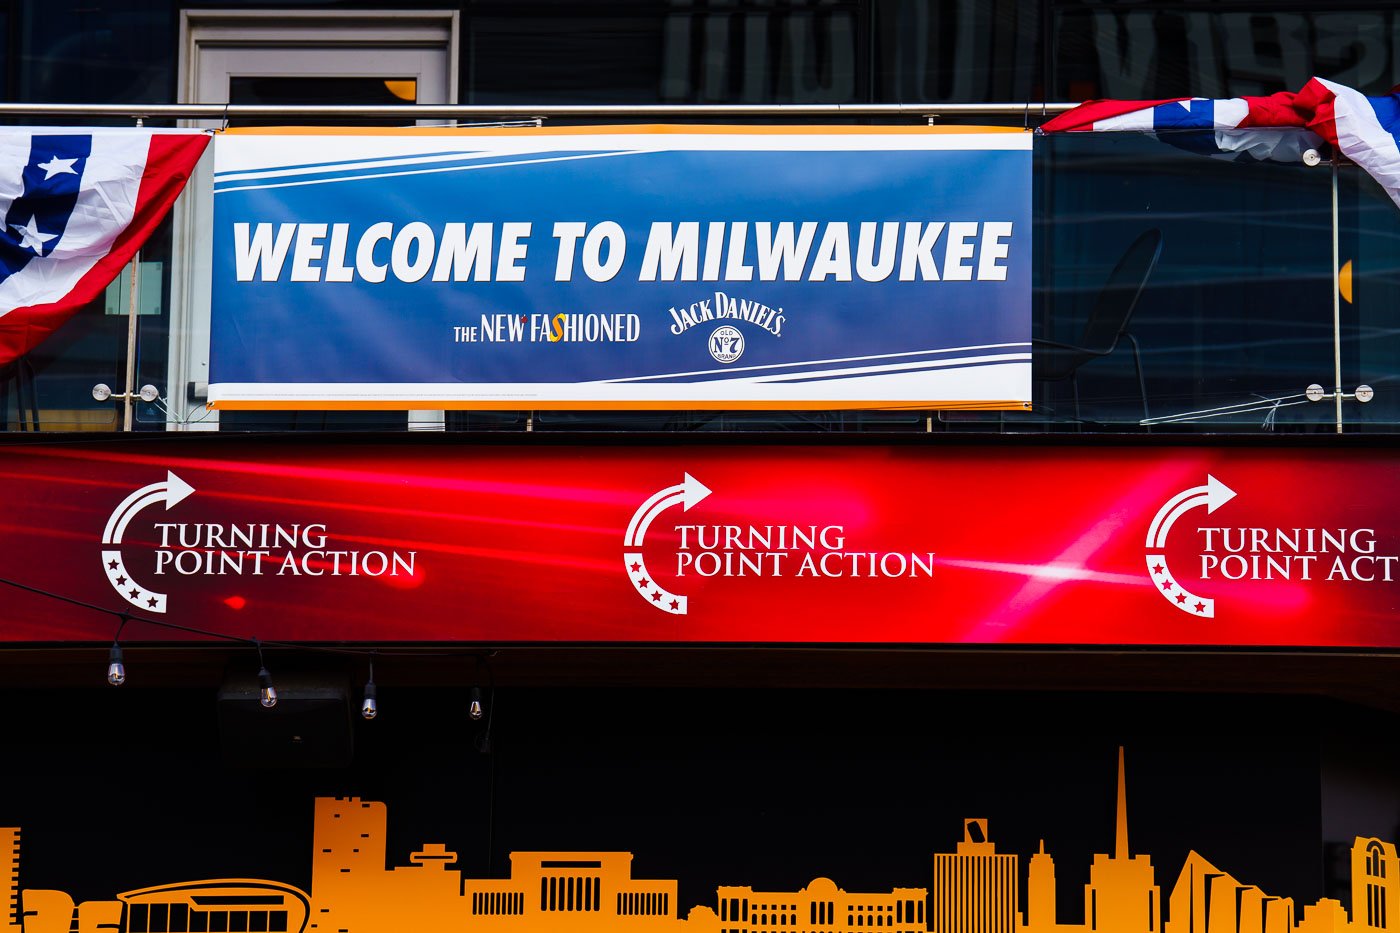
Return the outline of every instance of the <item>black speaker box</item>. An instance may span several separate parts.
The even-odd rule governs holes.
[[[258,679],[253,673],[227,676],[218,694],[217,708],[222,750],[226,764],[252,768],[345,767],[354,755],[350,686],[346,677],[322,673],[312,674],[278,673],[273,680],[278,700],[272,708],[262,706]]]

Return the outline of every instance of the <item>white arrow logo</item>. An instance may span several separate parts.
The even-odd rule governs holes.
[[[645,533],[658,515],[666,509],[681,503],[686,511],[711,494],[711,490],[685,472],[683,483],[662,489],[644,502],[632,516],[624,540],[624,563],[630,578],[643,598],[650,604],[669,613],[682,615],[687,613],[687,597],[665,591],[648,573],[641,550]]]
[[[134,516],[143,509],[158,502],[164,502],[167,510],[196,491],[172,472],[167,471],[167,479],[141,488],[127,496],[110,515],[104,530],[102,541],[104,545],[119,546],[127,527]],[[103,566],[109,581],[117,592],[128,602],[146,612],[161,613],[166,611],[167,595],[141,587],[132,580],[118,547],[110,547],[102,551]]]
[[[1214,600],[1196,596],[1180,586],[1169,570],[1164,552],[1169,532],[1176,521],[1190,509],[1203,505],[1212,513],[1236,496],[1235,492],[1209,474],[1206,485],[1189,488],[1168,500],[1157,513],[1149,527],[1145,544],[1149,551],[1145,558],[1150,577],[1161,595],[1177,608],[1194,616],[1214,618]]]

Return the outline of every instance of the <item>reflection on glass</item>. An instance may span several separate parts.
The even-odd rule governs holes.
[[[1313,75],[1330,79],[1372,95],[1384,94],[1400,80],[1400,48],[1392,41],[1400,24],[1400,12],[1377,5],[1360,9],[1340,3],[1317,5],[1311,10],[1292,4],[1201,3],[1121,2],[1094,4],[1056,4],[1053,17],[1056,71],[1050,100],[1082,100],[1094,98],[1155,99],[1193,95],[1210,98],[1269,95],[1281,90],[1296,91]]]
[[[397,106],[416,102],[416,80],[412,78],[352,77],[324,77],[256,76],[258,77],[230,77],[229,100],[230,104],[252,104],[276,106],[299,105],[344,105]],[[298,117],[294,120],[297,125],[332,126],[386,126],[403,125],[403,120],[350,119],[343,117]],[[287,118],[240,118],[229,121],[232,126],[271,126],[288,125]]]
[[[1141,136],[1113,135],[1038,139],[1037,298],[1034,327],[1038,338],[1070,343],[1082,332],[1103,283],[1129,243],[1148,229],[1161,230],[1161,258],[1132,318],[1131,331],[1140,346],[1143,383],[1139,383],[1132,347],[1122,343],[1111,353],[1081,367],[1078,387],[1081,419],[1074,418],[1075,400],[1065,386],[1037,385],[1034,420],[1136,428],[1146,404],[1152,421],[1174,430],[1335,429],[1335,406],[1309,403],[1303,393],[1311,382],[1334,387],[1331,242],[1331,173],[1328,167],[1229,162],[1203,158]],[[1341,259],[1370,255],[1367,273],[1352,272],[1355,305],[1344,301],[1341,326],[1342,384],[1350,390],[1359,381],[1387,381],[1386,367],[1396,359],[1396,329],[1379,324],[1380,301],[1364,302],[1361,291],[1395,294],[1395,262],[1380,260],[1377,251],[1394,245],[1400,218],[1376,185],[1352,167],[1342,170]],[[1348,421],[1376,419],[1385,405],[1346,402],[1343,417]]]
[[[463,23],[470,52],[464,63],[468,104],[557,103],[844,103],[865,100],[870,92],[869,6],[852,0],[825,0],[802,4],[743,1],[698,9],[685,2],[562,13],[560,5],[530,1],[479,6]]]

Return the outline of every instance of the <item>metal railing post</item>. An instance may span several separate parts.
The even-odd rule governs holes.
[[[1340,260],[1339,237],[1339,177],[1338,156],[1334,154],[1331,163],[1331,218],[1332,250],[1332,281],[1335,403],[1336,433],[1343,434],[1343,413],[1342,402],[1343,398],[1341,356],[1340,313]]]
[[[135,385],[139,276],[140,250],[133,255],[131,263],[131,277],[128,308],[127,344],[123,407],[123,431],[130,432],[133,428],[134,401],[133,392]]]

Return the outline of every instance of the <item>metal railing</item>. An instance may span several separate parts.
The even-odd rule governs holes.
[[[160,104],[73,104],[0,102],[0,116],[45,116],[147,119],[190,119],[285,118],[293,123],[299,118],[345,117],[383,119],[401,118],[408,122],[425,119],[486,120],[493,118],[536,119],[614,116],[703,118],[729,116],[756,117],[918,117],[934,119],[944,116],[1047,116],[1071,109],[1075,103],[999,103],[981,104],[937,103],[861,104],[615,104],[540,105],[526,104],[494,105],[279,105],[200,103]]]

